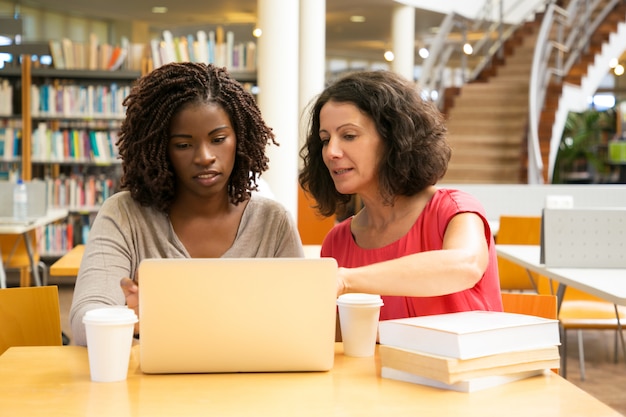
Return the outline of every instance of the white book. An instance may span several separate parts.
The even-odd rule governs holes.
[[[164,55],[162,61],[163,65],[174,62],[177,62],[175,45],[174,44],[174,39],[172,33],[168,30],[163,30],[163,39]]]
[[[548,319],[535,316],[504,312],[484,311],[466,311],[462,312],[380,321],[379,326],[379,340],[381,344],[432,354],[462,359],[467,359],[514,351],[560,345],[558,320]]]
[[[74,50],[73,43],[69,38],[63,38],[61,42],[62,50],[65,63],[65,69],[76,69],[74,54]]]
[[[209,31],[208,37],[207,48],[208,59],[208,63],[214,64],[216,61],[215,50],[216,40],[216,36],[215,31]]]
[[[226,31],[225,53],[224,51],[225,57],[225,66],[230,69],[234,68],[233,67],[234,45],[235,47],[234,40],[234,32],[230,31]]]
[[[197,49],[196,56],[197,62],[204,63],[209,63],[208,53],[207,34],[204,30],[199,30],[197,33]]]
[[[471,379],[450,384],[445,383],[437,380],[431,379],[388,367],[381,367],[381,376],[385,378],[443,389],[464,392],[474,392],[502,385],[535,376],[544,374],[547,370],[538,370],[514,373],[505,375],[490,376]]]
[[[2,79],[0,82],[0,115],[8,116],[12,115],[13,111],[12,105],[13,99],[13,89],[11,85],[7,79]]]
[[[34,116],[38,116],[40,113],[40,108],[41,104],[40,99],[40,90],[39,86],[32,84],[30,89],[31,93],[31,114]]]
[[[99,41],[98,36],[94,33],[90,33],[89,37],[88,56],[88,70],[98,70],[98,55]]]
[[[153,68],[157,68],[161,66],[162,65],[161,54],[160,48],[161,50],[160,41],[157,39],[152,39],[150,42],[151,53],[152,57],[153,64]]]

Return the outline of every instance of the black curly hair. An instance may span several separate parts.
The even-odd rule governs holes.
[[[266,125],[254,98],[240,83],[230,76],[226,69],[209,64],[185,62],[166,64],[139,78],[133,85],[130,93],[123,102],[126,107],[126,116],[121,126],[117,143],[123,169],[120,185],[121,189],[129,190],[133,198],[144,206],[150,206],[164,212],[168,211],[174,199],[176,190],[175,174],[168,156],[169,129],[172,118],[184,105],[191,103],[218,103],[229,116],[237,139],[235,164],[229,182],[229,197],[233,204],[247,200],[253,190],[257,189],[257,177],[268,168],[269,160],[264,151],[269,143],[277,145],[272,129]]]
[[[345,76],[327,87],[312,104],[306,141],[300,151],[303,167],[299,174],[299,183],[316,201],[316,208],[324,217],[344,212],[350,203],[353,196],[339,193],[322,158],[322,142],[319,135],[320,127],[320,111],[327,102],[351,103],[373,120],[384,147],[379,166],[379,182],[381,197],[385,204],[393,204],[395,197],[415,195],[444,176],[451,156],[451,149],[447,141],[445,119],[434,103],[423,99],[415,85],[394,72],[382,70],[354,72]]]

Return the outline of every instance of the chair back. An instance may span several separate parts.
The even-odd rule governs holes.
[[[536,245],[540,245],[541,225],[541,216],[512,216],[502,215],[499,220],[499,226],[495,240],[497,244]],[[532,274],[531,277],[526,269],[508,260],[498,257],[498,265],[501,289],[506,290],[518,290],[522,291],[527,290],[537,292],[537,274]]]
[[[530,315],[551,319],[557,319],[557,297],[554,295],[527,293],[511,293],[503,292],[502,294],[503,310],[507,312]]]
[[[43,286],[41,287],[21,287],[0,289],[0,355],[11,346],[62,346],[62,336],[58,290],[57,286]]]
[[[29,259],[25,241],[23,235],[19,234],[0,234],[0,248],[5,268],[13,268],[30,267],[30,259]],[[30,240],[33,244],[33,254],[35,263],[39,262],[39,254],[36,248],[37,237],[35,229],[28,232]]]

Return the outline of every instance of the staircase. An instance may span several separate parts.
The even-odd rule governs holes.
[[[504,60],[494,62],[489,70],[490,74],[474,82],[465,84],[449,109],[443,109],[447,113],[448,125],[448,138],[453,150],[447,173],[442,181],[448,183],[524,183],[525,162],[522,156],[526,154],[526,129],[528,117],[528,97],[530,72],[538,24],[528,23],[520,28],[514,36],[507,42]]]
[[[536,39],[542,16],[521,27],[507,43],[504,60],[499,61],[495,59],[489,71],[484,71],[483,76],[459,89],[450,89],[445,93],[457,95],[445,100],[446,106],[444,110],[448,120],[448,138],[453,150],[447,173],[441,183],[527,183],[527,138],[529,81]],[[620,3],[606,18],[604,22],[591,37],[588,50],[561,83],[551,83],[548,87],[545,106],[540,118],[540,145],[544,167],[544,181],[548,182],[548,162],[555,115],[564,85],[581,83],[591,63],[611,34],[616,32],[619,23],[626,21],[626,5]]]
[[[561,82],[551,82],[548,86],[544,106],[540,115],[538,133],[542,158],[544,167],[543,174],[544,181],[549,182],[549,157],[551,142],[557,131],[563,126],[567,111],[559,113],[559,107],[565,107],[573,111],[582,111],[586,106],[586,98],[595,91],[600,80],[608,70],[608,59],[620,56],[625,50],[626,46],[624,22],[626,22],[626,3],[620,2],[610,12],[589,39],[589,45]],[[581,85],[587,80],[587,85]],[[556,120],[558,114],[560,120]]]

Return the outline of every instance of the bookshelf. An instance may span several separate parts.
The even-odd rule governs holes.
[[[36,44],[36,49],[14,45],[0,47],[0,51],[9,52],[16,57],[13,65],[0,70],[0,93],[12,95],[10,110],[0,111],[0,166],[0,170],[19,170],[24,180],[42,179],[46,181],[48,207],[65,207],[71,212],[66,223],[47,226],[41,241],[46,242],[40,253],[53,253],[52,257],[61,255],[77,244],[84,243],[89,227],[101,204],[108,196],[117,191],[117,182],[122,172],[116,149],[117,135],[125,112],[121,102],[127,96],[134,80],[154,68],[170,61],[210,62],[229,68],[231,75],[253,93],[256,82],[256,47],[253,42],[235,43],[233,33],[219,27],[215,30],[174,37],[170,31],[163,31],[163,38],[144,45],[133,44],[123,40],[125,59],[112,66],[113,58],[101,58],[95,68],[92,61],[106,46],[110,52],[120,47],[100,44],[93,36],[88,42],[72,42],[66,39]],[[52,65],[32,64],[31,56],[48,55],[52,56]],[[66,246],[50,248],[48,242],[65,242]],[[11,136],[11,146],[7,146],[7,136]],[[109,61],[105,70],[100,63]],[[8,147],[12,155],[5,155]],[[75,59],[79,56],[91,58]]]
[[[46,181],[48,207],[66,207],[71,213],[67,221],[50,225],[42,231],[40,254],[58,256],[84,240],[89,225],[100,205],[108,196],[117,190],[117,181],[122,170],[115,146],[118,130],[124,117],[123,98],[128,94],[131,83],[141,75],[140,71],[70,70],[61,70],[53,68],[32,68],[31,60],[23,56],[20,68],[11,67],[0,70],[0,79],[8,80],[13,89],[12,114],[0,114],[3,128],[5,151],[8,126],[14,137],[12,155],[1,155],[0,162],[20,170],[22,178],[26,180],[41,179]]]

